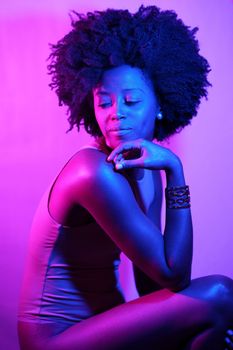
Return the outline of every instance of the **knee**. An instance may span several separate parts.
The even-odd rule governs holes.
[[[211,303],[216,311],[222,313],[220,314],[225,315],[229,314],[233,319],[233,280],[230,278],[223,275],[213,275],[207,277],[205,294],[205,298]]]
[[[191,285],[180,293],[194,298],[202,300],[208,307],[209,313],[211,317],[217,320],[224,320],[231,323],[233,322],[233,280],[230,278],[223,275],[209,275],[211,276],[202,277],[192,280]]]
[[[215,302],[222,301],[224,302],[225,300],[228,301],[228,299],[232,300],[233,292],[233,280],[223,275],[211,275],[213,276],[208,276],[208,278],[207,293],[210,299]]]

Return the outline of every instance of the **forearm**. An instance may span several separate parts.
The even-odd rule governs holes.
[[[190,209],[188,208],[171,209],[167,208],[166,213],[166,221],[164,234],[161,238],[162,234],[157,223],[152,208],[144,214],[155,223],[156,229],[155,239],[158,246],[154,253],[155,260],[154,264],[156,273],[153,278],[153,270],[149,276],[163,287],[181,288],[186,284],[189,283],[191,271],[192,253],[192,223]],[[177,187],[184,186],[185,182],[182,164],[178,157],[172,151],[153,142],[143,139],[138,139],[131,142],[124,143],[118,146],[111,154],[108,158],[109,161],[114,160],[116,170],[126,169],[143,168],[153,170],[165,170],[167,179],[167,187]],[[141,157],[130,160],[122,158],[118,161],[118,155],[122,156],[124,152],[133,149],[139,149]],[[153,246],[153,238],[152,240],[152,248]],[[158,267],[160,265],[160,272]]]
[[[164,250],[167,263],[172,272],[184,283],[189,281],[191,272],[192,255],[193,245],[193,238],[192,221],[190,208],[176,209],[170,209],[166,206],[166,215],[164,235]],[[178,158],[171,168],[166,170],[167,187],[186,186],[182,164]]]

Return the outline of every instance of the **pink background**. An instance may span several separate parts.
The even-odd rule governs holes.
[[[82,145],[91,137],[82,132],[78,135],[76,131],[66,134],[69,125],[66,121],[65,108],[59,108],[55,94],[48,89],[49,78],[46,72],[46,59],[49,54],[48,42],[54,43],[64,35],[70,28],[68,12],[73,9],[80,11],[111,8],[126,8],[126,1],[106,1],[101,6],[100,1],[44,0],[37,1],[27,0],[10,0],[0,2],[0,100],[1,126],[0,130],[1,174],[1,225],[0,264],[2,277],[0,292],[0,348],[10,350],[18,349],[16,333],[16,317],[17,303],[31,221],[38,202],[43,192],[65,161]],[[165,144],[177,152],[183,161],[187,182],[191,187],[194,228],[194,248],[193,277],[209,274],[220,273],[233,277],[232,251],[233,247],[232,203],[233,195],[232,175],[233,171],[232,151],[233,147],[233,78],[232,73],[233,51],[233,2],[229,0],[162,0],[160,1],[143,1],[144,5],[155,4],[164,9],[174,9],[187,25],[200,27],[198,35],[202,54],[207,57],[212,68],[210,79],[213,85],[209,92],[209,101],[203,101],[198,114],[191,126]],[[130,262],[122,255],[121,279],[128,300],[137,297],[133,281]],[[136,11],[141,1],[128,1],[130,11]]]

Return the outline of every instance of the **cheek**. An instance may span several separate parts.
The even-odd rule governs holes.
[[[105,122],[106,118],[105,113],[102,112],[104,111],[100,111],[97,107],[95,110],[95,114],[96,120],[103,134],[104,132],[105,134]]]
[[[155,120],[155,113],[154,108],[146,107],[144,107],[137,111],[137,116],[136,120],[138,121],[138,126],[141,127],[145,127],[153,125]]]
[[[155,125],[155,112],[154,108],[150,108],[145,108],[139,111],[138,112],[137,117],[139,118],[134,119],[137,121],[136,126],[137,130],[140,134],[141,136],[146,137],[153,137]]]

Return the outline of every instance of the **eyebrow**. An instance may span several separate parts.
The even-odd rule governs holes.
[[[143,93],[145,92],[140,88],[126,88],[128,89],[124,89],[121,91],[127,92],[131,92],[137,90],[141,91]],[[106,92],[108,91],[102,90],[98,90],[96,94],[98,95],[105,96],[103,95],[108,95],[111,93]]]

